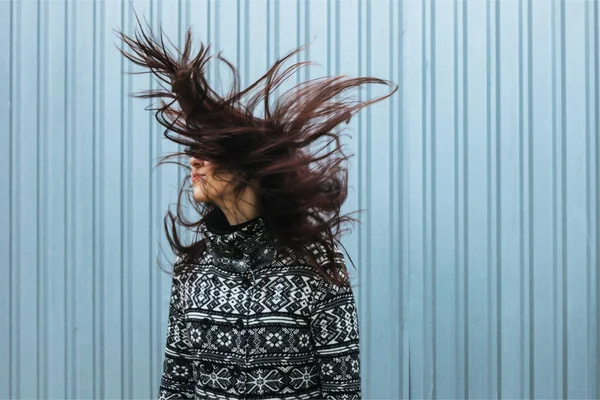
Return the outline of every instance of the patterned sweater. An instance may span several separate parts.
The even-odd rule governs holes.
[[[159,399],[199,398],[204,399],[361,399],[361,385],[359,351],[359,328],[354,296],[350,286],[340,287],[325,280],[303,259],[279,255],[272,243],[267,238],[264,220],[260,216],[231,228],[219,208],[211,212],[200,229],[207,246],[203,256],[186,272],[175,274],[172,284],[165,357],[159,393]],[[319,262],[326,262],[324,249],[315,245],[309,247]],[[336,248],[339,263],[345,266],[342,253]]]

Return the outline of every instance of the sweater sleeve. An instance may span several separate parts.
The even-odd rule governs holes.
[[[342,265],[344,276],[349,285],[340,287],[323,279],[316,290],[314,303],[312,307],[310,327],[315,343],[319,369],[322,399],[361,399],[361,385],[359,339],[359,327],[357,311],[353,291],[347,278],[343,256],[338,252],[339,261]]]
[[[175,275],[173,277],[170,299],[167,336],[166,340],[165,357],[163,365],[163,370],[159,392],[159,400],[184,399],[194,399],[194,393],[195,383],[193,379],[193,368],[191,352],[191,346],[180,303],[181,283],[181,278]]]

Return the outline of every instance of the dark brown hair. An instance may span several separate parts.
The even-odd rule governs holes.
[[[236,197],[253,181],[259,182],[259,211],[269,230],[282,246],[280,250],[295,251],[306,256],[325,278],[338,284],[349,284],[347,271],[340,267],[338,247],[343,224],[359,221],[348,214],[340,215],[341,207],[347,197],[348,173],[346,165],[349,157],[342,149],[340,124],[346,123],[362,108],[391,96],[399,88],[388,81],[371,77],[351,78],[343,76],[325,77],[302,82],[273,99],[274,93],[292,74],[311,63],[299,62],[284,68],[284,64],[304,48],[296,49],[276,62],[261,78],[242,90],[237,69],[219,54],[212,56],[209,52],[210,46],[201,45],[196,55],[192,57],[192,29],[187,30],[183,51],[170,52],[166,47],[162,31],[159,40],[154,35],[149,25],[146,32],[137,18],[139,30],[130,37],[121,32],[116,32],[132,52],[119,51],[130,61],[147,69],[165,86],[135,94],[138,98],[161,98],[160,106],[152,108],[159,123],[165,127],[164,135],[167,139],[185,146],[186,150],[162,157],[158,165],[187,154],[214,163],[216,176],[221,171],[237,171],[236,180],[232,183]],[[177,225],[197,231],[207,214],[216,206],[210,203],[199,205],[190,198],[188,175],[181,186],[175,213],[168,209],[164,222],[167,239],[175,254],[188,261],[197,259],[205,249],[204,239],[185,245],[177,231]],[[222,96],[210,87],[205,74],[207,63],[214,57],[228,66],[234,76],[230,93]],[[346,96],[347,91],[365,84],[388,84],[394,89],[384,96],[367,101],[358,101]],[[183,193],[201,216],[200,220],[188,220],[183,213]],[[319,265],[308,244],[316,244],[323,249],[328,261]],[[255,114],[261,105],[265,109],[261,117]],[[174,162],[188,169],[190,165]]]

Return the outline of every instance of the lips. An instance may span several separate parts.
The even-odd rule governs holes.
[[[192,177],[192,182],[195,182],[202,179],[203,180],[205,176],[206,175],[197,174],[193,174]]]

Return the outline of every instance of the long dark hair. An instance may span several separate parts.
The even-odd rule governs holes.
[[[159,123],[165,127],[164,135],[167,139],[185,146],[185,151],[162,156],[158,165],[187,154],[214,163],[216,176],[222,171],[237,171],[232,190],[237,197],[251,182],[259,182],[259,213],[283,250],[303,254],[325,278],[338,284],[349,284],[347,272],[339,263],[341,241],[342,225],[359,221],[349,214],[340,215],[340,209],[347,197],[348,171],[346,164],[350,156],[344,153],[339,126],[347,122],[362,108],[391,96],[399,88],[388,81],[371,77],[351,78],[343,76],[325,77],[303,82],[284,92],[273,101],[274,93],[292,74],[311,63],[299,62],[284,68],[284,64],[305,48],[300,47],[277,61],[261,78],[242,90],[237,69],[219,54],[209,54],[210,46],[201,45],[196,55],[192,57],[192,29],[187,30],[183,52],[167,50],[162,31],[158,40],[149,25],[147,33],[136,16],[139,28],[132,38],[117,30],[118,35],[132,52],[119,51],[130,61],[147,69],[161,82],[161,89],[149,90],[132,95],[141,98],[161,98],[160,106],[152,108]],[[175,212],[168,210],[163,222],[169,244],[176,255],[191,262],[201,255],[205,247],[204,239],[185,245],[177,231],[177,225],[196,231],[216,205],[210,203],[199,205],[190,198],[189,173],[182,183]],[[230,93],[221,96],[208,85],[205,66],[214,57],[228,66],[234,76]],[[384,96],[366,101],[358,101],[346,96],[346,92],[365,84],[388,84],[394,89]],[[200,216],[200,220],[185,218],[183,204],[185,193]],[[317,245],[328,261],[318,263],[309,245]],[[254,115],[260,106],[265,107],[262,116]],[[189,169],[189,165],[175,161],[179,165]]]

